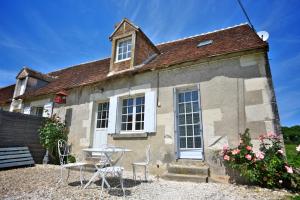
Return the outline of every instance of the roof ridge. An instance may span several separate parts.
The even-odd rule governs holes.
[[[1,87],[0,86],[0,90],[10,87],[15,86],[15,84],[12,84],[7,86]]]
[[[75,67],[82,65],[91,63],[99,61],[103,61],[107,59],[109,59],[112,57],[107,57],[105,58],[99,59],[88,61],[81,63],[69,66],[53,71],[46,73],[48,75],[52,73],[54,73],[65,70]]]
[[[180,41],[192,38],[199,36],[207,35],[209,34],[218,32],[234,28],[245,25],[250,25],[246,22],[242,23],[236,25],[230,26],[225,28],[217,29],[216,30],[203,33],[194,35],[181,38],[177,39],[164,42],[156,44],[154,45],[156,46],[160,45],[167,44]]]

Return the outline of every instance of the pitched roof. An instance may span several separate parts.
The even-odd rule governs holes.
[[[154,59],[138,68],[134,69],[130,72],[127,71],[119,74],[108,76],[110,62],[110,58],[77,65],[47,74],[58,78],[45,86],[36,90],[26,92],[21,98],[28,98],[36,96],[54,93],[65,88],[67,90],[73,88],[87,85],[118,77],[127,73],[135,73],[149,70],[165,68],[171,66],[182,63],[226,54],[255,49],[268,49],[268,43],[261,40],[248,24],[243,24],[237,26],[191,37],[156,45],[160,52]],[[213,40],[212,44],[201,47],[197,47],[200,41]]]
[[[44,74],[35,70],[31,69],[27,67],[24,67],[19,73],[17,76],[17,78],[23,78],[28,75],[28,76],[36,78],[49,82],[53,81],[56,78],[47,74]],[[26,73],[23,73],[24,72]]]
[[[11,99],[12,100],[14,92],[15,87],[15,83],[14,85],[11,85],[6,87],[0,88],[0,105],[5,105],[9,103],[10,103]]]

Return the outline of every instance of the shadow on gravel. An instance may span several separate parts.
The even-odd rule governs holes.
[[[117,178],[113,177],[109,177],[107,178],[106,178],[111,187],[108,191],[108,194],[114,196],[122,197],[123,196],[123,192],[120,185],[120,180]],[[135,181],[131,179],[123,179],[124,188],[125,192],[125,196],[129,196],[131,195],[131,191],[127,188],[132,188],[141,184],[142,183],[150,183],[153,181],[147,181],[149,182],[143,181]],[[75,181],[73,182],[69,182],[68,185],[70,186],[77,187],[81,186],[80,181]],[[95,181],[94,184],[101,189],[102,179]],[[107,189],[107,187],[108,186],[104,185],[104,188]],[[84,184],[88,183],[86,182],[88,181],[84,181]]]

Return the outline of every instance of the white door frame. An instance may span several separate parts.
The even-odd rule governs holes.
[[[98,148],[102,146],[103,145],[107,144],[107,127],[109,111],[109,100],[105,101],[96,102],[96,108],[94,112],[94,116],[95,116],[94,120],[95,124],[94,123],[93,140],[93,145],[92,143],[93,148]],[[105,118],[107,121],[104,128],[103,126],[101,129],[104,117],[100,116],[100,118],[98,118],[99,105],[103,106],[106,102],[108,107],[105,110],[101,109],[101,116],[103,113],[104,112],[106,112],[106,118]],[[99,125],[101,126],[98,128],[97,129],[98,124],[97,122],[98,120],[102,121]]]
[[[184,88],[176,88],[175,91],[174,96],[175,96],[174,100],[175,106],[175,126],[176,142],[177,146],[176,148],[177,154],[177,158],[188,159],[195,159],[204,160],[203,132],[202,121],[201,102],[199,85],[197,86],[190,87]],[[201,143],[201,147],[199,148],[180,148],[180,139],[179,120],[179,93],[185,92],[189,92],[190,91],[197,91],[198,93],[198,104],[199,112],[198,110],[200,123],[199,123]]]

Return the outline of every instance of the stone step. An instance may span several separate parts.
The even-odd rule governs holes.
[[[208,176],[209,174],[209,167],[204,165],[203,166],[187,165],[171,164],[170,163],[168,167],[168,171],[169,173],[180,174],[193,175],[197,175]]]
[[[177,159],[177,160],[173,162],[173,164],[186,165],[201,166],[207,166],[207,165],[204,161],[200,160],[188,159]]]
[[[181,174],[169,173],[169,172],[165,174],[161,177],[166,180],[179,181],[195,182],[198,183],[207,183],[208,181],[208,176],[195,175],[185,174]]]

